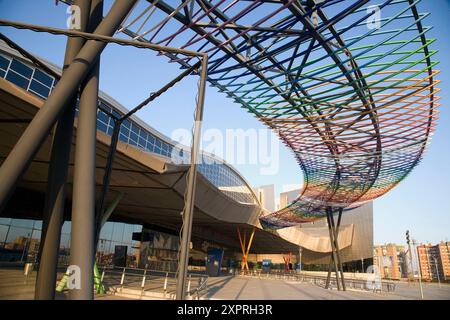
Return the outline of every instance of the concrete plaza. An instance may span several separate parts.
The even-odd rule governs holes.
[[[363,291],[353,291],[349,290],[345,292],[333,290],[328,290],[312,284],[306,283],[301,283],[289,280],[271,279],[261,279],[248,277],[234,276],[224,276],[208,279],[208,288],[206,293],[204,294],[203,299],[210,299],[245,300],[249,299],[262,300],[271,300],[275,299],[288,300],[369,300],[420,299],[419,284],[396,283],[396,288],[394,292],[388,293],[378,293]],[[24,276],[22,270],[12,269],[0,269],[0,300],[30,299],[34,299],[34,285],[36,277],[36,272],[32,272],[28,277]],[[450,300],[450,285],[442,284],[440,288],[437,284],[423,283],[424,299],[446,300]],[[109,295],[96,295],[95,300],[118,300],[126,298],[116,296],[107,294]],[[58,294],[56,299],[66,299],[66,294]]]
[[[366,291],[347,290],[347,291],[328,290],[312,284],[306,283],[301,283],[289,280],[271,279],[262,279],[247,277],[222,277],[209,279],[208,291],[205,298],[210,299],[219,299],[242,300],[250,299],[261,300],[271,300],[275,299],[288,300],[367,300],[420,299],[419,284],[396,283],[396,288],[394,292],[386,293],[388,292],[377,293]],[[440,289],[437,284],[423,283],[424,299],[450,300],[450,285],[446,284],[442,284]]]

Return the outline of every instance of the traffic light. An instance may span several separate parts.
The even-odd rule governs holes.
[[[410,239],[409,230],[406,231],[406,237],[407,243],[409,246],[410,242]]]

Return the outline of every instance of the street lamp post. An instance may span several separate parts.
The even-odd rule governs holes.
[[[408,248],[409,263],[407,267],[407,268],[411,268],[410,269],[408,273],[408,282],[412,282],[414,286],[414,278],[413,261],[411,248],[410,241],[410,237],[409,230],[407,230],[406,233],[406,237]]]
[[[419,284],[421,299],[424,299],[422,284],[421,277],[422,279],[421,268],[420,264],[418,248],[416,247],[417,243],[413,238],[413,245],[416,251],[418,266]]]

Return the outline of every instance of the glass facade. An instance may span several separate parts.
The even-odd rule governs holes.
[[[0,53],[0,76],[22,88],[36,95],[41,98],[46,99],[49,95],[56,84],[57,80],[31,64],[21,61],[5,52]],[[229,166],[206,154],[202,154],[202,160],[198,167],[198,171],[210,182],[230,198],[240,203],[255,204],[255,197],[251,189],[241,177]],[[165,141],[131,119],[123,122],[119,135],[119,139],[124,142],[146,151],[154,153],[182,161],[186,163],[190,157],[189,151],[178,149],[172,144]],[[99,108],[97,112],[97,129],[109,135],[112,134],[114,123],[113,119]],[[103,109],[117,116],[124,115],[117,108],[103,99],[99,99],[99,103]]]
[[[42,226],[42,221],[23,219],[0,218],[0,261],[15,262],[32,262],[36,261],[40,243]],[[132,236],[133,232],[141,232],[143,226],[114,222],[107,222],[101,230],[97,253],[97,262],[101,265],[111,265],[114,253],[115,246],[127,246],[128,257],[127,262],[128,266],[137,266],[136,257],[139,250],[136,249],[138,242],[132,240]],[[70,234],[71,224],[69,220],[63,223],[61,235],[59,265],[68,265],[68,261],[70,244]]]

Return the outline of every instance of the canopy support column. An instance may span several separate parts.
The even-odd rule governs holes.
[[[197,167],[201,135],[201,126],[203,119],[203,110],[204,104],[206,83],[207,77],[208,59],[208,55],[203,55],[201,66],[197,105],[196,107],[194,131],[191,149],[191,154],[190,165],[187,184],[186,188],[185,205],[182,215],[183,222],[183,228],[181,237],[180,254],[178,269],[176,289],[176,300],[184,300],[186,297],[186,283],[189,255],[189,246],[191,239],[193,217],[196,186]]]
[[[35,289],[35,300],[53,300],[55,297],[55,287],[57,274],[57,267],[61,234],[61,229],[64,218],[64,209],[66,197],[66,188],[69,160],[72,143],[73,124],[75,115],[76,102],[77,94],[75,93],[68,102],[55,127],[54,131],[50,161],[48,172],[48,182],[43,215],[43,223],[39,254],[39,268],[37,274]],[[67,40],[66,51],[64,61],[64,71],[70,65],[85,43],[84,39],[80,38],[69,38]],[[85,31],[89,20],[90,0],[77,0],[73,3],[80,8],[80,31]]]
[[[250,235],[249,243],[247,245],[246,240],[246,230],[243,231],[243,239],[242,241],[242,236],[239,228],[238,226],[237,231],[241,247],[242,254],[242,258],[241,271],[243,273],[246,271],[250,272],[248,264],[248,257],[253,240],[255,232],[255,229],[253,228]]]
[[[72,218],[71,229],[71,242],[70,259],[71,265],[78,265],[80,272],[80,287],[69,291],[69,297],[74,300],[85,299],[93,299],[95,251],[95,198],[96,188],[95,184],[96,136],[96,129],[99,81],[100,55],[94,63],[86,78],[81,85],[80,96],[78,124],[76,139],[75,161],[73,184]],[[103,0],[92,0],[89,21],[87,31],[93,33],[103,18]]]
[[[331,275],[332,270],[334,265],[336,277],[336,285],[338,290],[341,290],[341,285],[344,292],[346,289],[344,275],[340,256],[340,252],[338,242],[338,237],[339,229],[341,221],[342,213],[342,209],[339,209],[339,212],[337,224],[336,226],[334,220],[331,207],[327,211],[327,223],[329,232],[331,248],[331,253],[329,266],[325,288],[328,289],[330,285]]]

